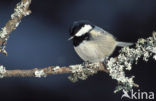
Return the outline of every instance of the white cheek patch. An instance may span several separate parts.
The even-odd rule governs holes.
[[[81,36],[88,32],[92,29],[92,26],[90,25],[85,25],[74,35],[77,36]]]

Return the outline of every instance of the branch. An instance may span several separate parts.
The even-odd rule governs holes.
[[[92,74],[96,73],[98,71],[102,71],[108,73],[107,69],[104,67],[103,63],[94,63],[92,64],[83,65],[85,64],[73,65],[71,65],[67,67],[51,66],[43,68],[36,68],[28,70],[6,70],[4,66],[1,65],[0,68],[0,78],[7,77],[46,77],[47,75],[58,74],[72,73],[76,73],[76,72],[80,74],[80,72],[86,73],[85,74],[83,74],[83,77],[80,78],[87,78],[85,77],[84,76],[86,74],[86,77],[88,73],[89,75],[89,73]],[[87,72],[84,72],[85,71]]]
[[[29,5],[31,4],[31,0],[21,0],[21,2],[19,2],[16,6],[14,10],[14,12],[11,16],[11,18],[1,30],[0,33],[0,52],[6,55],[7,55],[7,53],[5,49],[7,42],[8,39],[11,32],[15,30],[19,25],[21,21],[22,18],[30,14],[31,12],[29,9]]]
[[[121,90],[129,91],[136,85],[133,80],[135,76],[127,77],[126,78],[124,70],[129,70],[129,72],[132,68],[132,64],[137,64],[140,58],[144,58],[142,59],[147,62],[150,57],[153,57],[154,60],[156,60],[156,32],[153,32],[153,36],[146,39],[141,38],[139,39],[138,40],[136,44],[135,42],[135,47],[133,48],[125,47],[120,50],[120,54],[115,58],[111,57],[111,58],[107,60],[107,69],[109,72],[109,74],[112,78],[113,79],[117,80],[119,84],[114,92],[116,93],[117,92]]]

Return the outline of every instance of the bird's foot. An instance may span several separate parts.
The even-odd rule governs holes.
[[[86,67],[90,66],[88,65],[92,63],[88,61],[84,61],[86,62],[83,62],[83,66]]]
[[[109,57],[105,57],[103,61],[103,64],[106,65],[108,61]]]

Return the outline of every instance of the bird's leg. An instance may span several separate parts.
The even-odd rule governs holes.
[[[105,57],[103,61],[103,65],[105,65],[105,67],[108,61],[108,58],[110,57]]]
[[[107,69],[107,65],[109,57],[105,57],[102,63],[104,67],[106,72],[109,73],[109,71]]]
[[[84,61],[86,62],[83,62],[83,66],[86,67],[90,66],[88,65],[92,63],[88,61]]]

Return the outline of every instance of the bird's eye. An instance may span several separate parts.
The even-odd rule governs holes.
[[[69,30],[70,34],[70,36],[74,36],[78,31],[80,28],[78,25],[72,25]]]
[[[87,32],[84,36],[84,40],[90,40],[90,37],[88,33]]]

